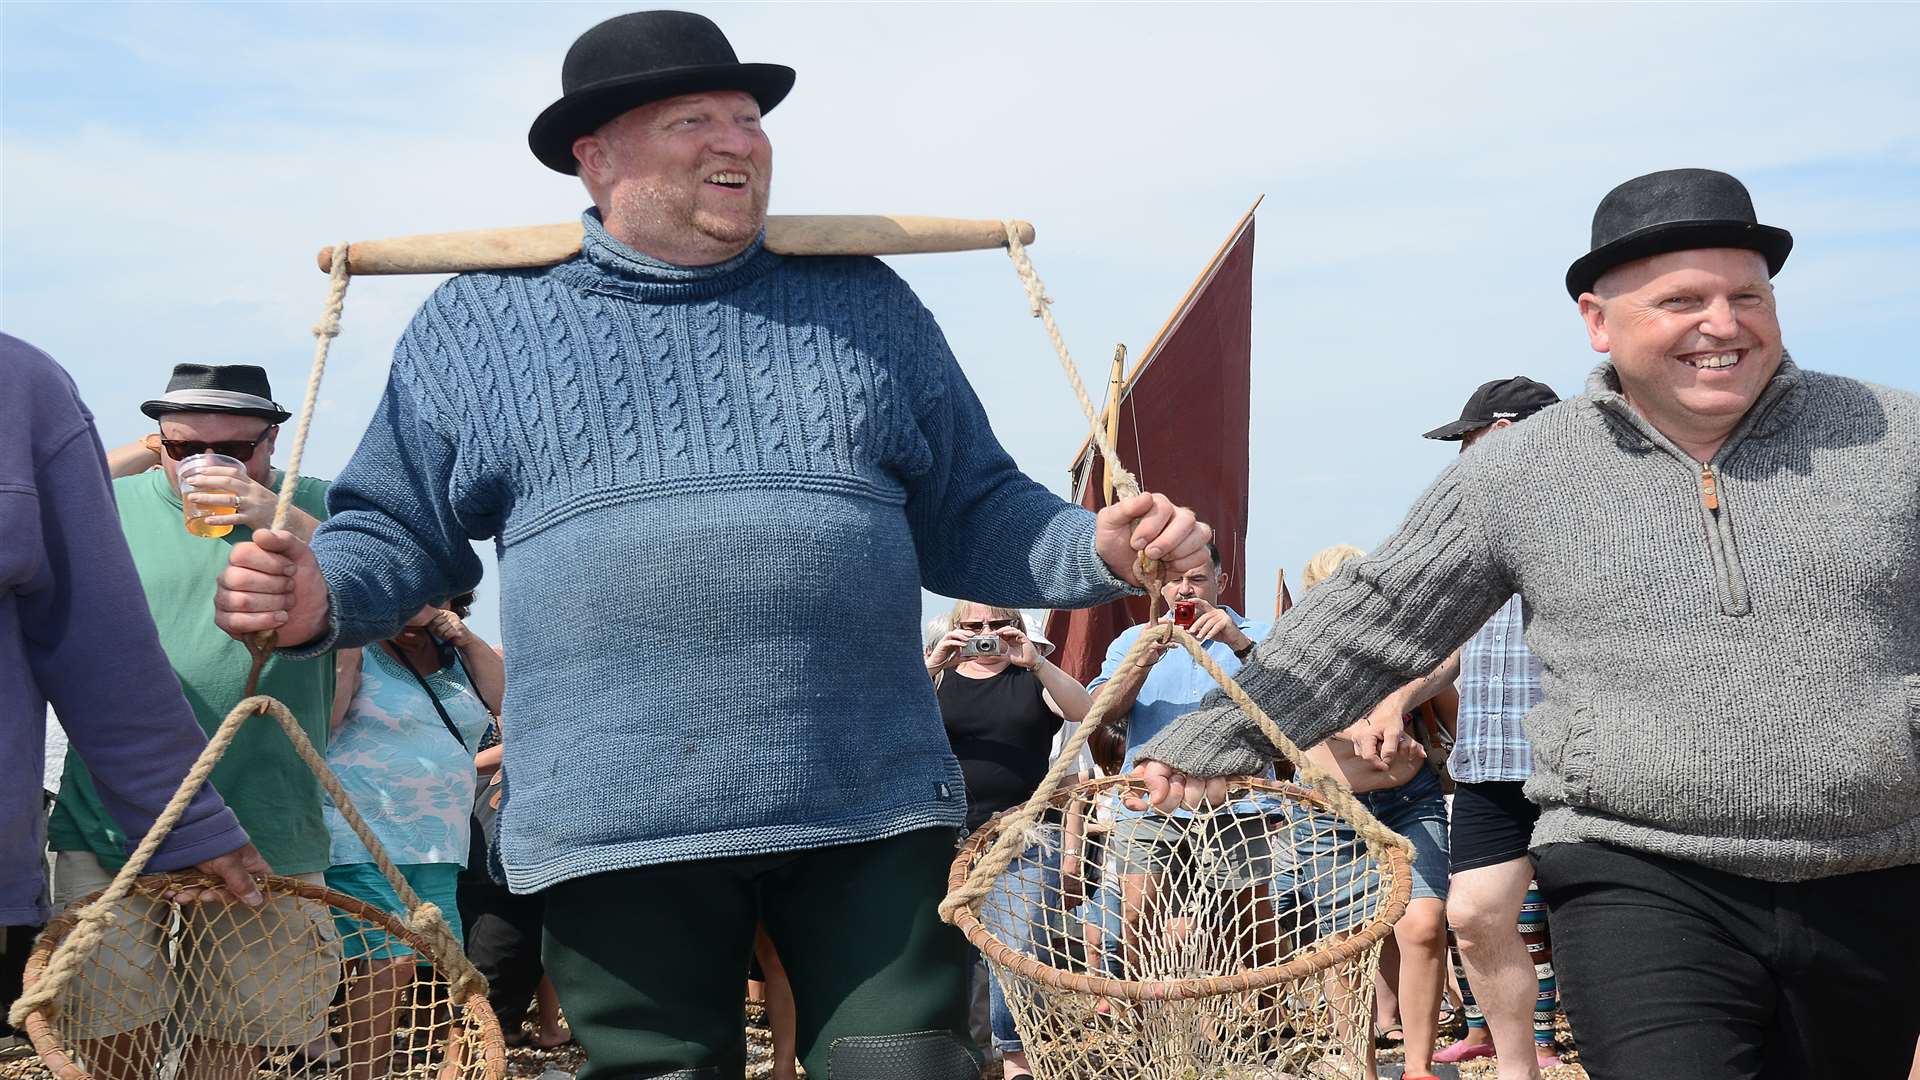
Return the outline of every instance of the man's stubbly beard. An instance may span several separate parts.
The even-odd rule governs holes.
[[[696,248],[743,248],[759,234],[765,223],[768,203],[768,184],[759,177],[750,185],[747,201],[734,212],[723,212],[701,205],[698,191],[666,183],[626,185],[615,194],[615,210],[619,220],[640,242],[636,247],[680,251]]]

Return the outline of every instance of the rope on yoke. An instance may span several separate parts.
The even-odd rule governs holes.
[[[940,918],[951,924],[962,907],[977,911],[1003,873],[1035,840],[1035,829],[1093,732],[1106,721],[1118,689],[1134,669],[1143,667],[1146,651],[1165,642],[1179,642],[1236,706],[1256,721],[1266,739],[1294,766],[1297,781],[1316,792],[1378,854],[1390,848],[1410,855],[1411,843],[1382,825],[1341,782],[1313,762],[1212,658],[1186,629],[1170,623],[1155,626],[1137,639],[1112,678],[1097,692],[1090,710],[1065,743],[1031,797],[1019,807],[1001,815],[993,841],[972,866],[964,883],[950,892],[939,905]],[[1117,449],[1107,433],[1052,314],[1051,302],[1012,221],[1005,223],[1008,252],[1026,292],[1033,316],[1040,318],[1071,385],[1120,498],[1140,493],[1136,477],[1118,463]],[[1149,625],[1159,618],[1164,569],[1157,560],[1148,560],[1143,552],[1136,570],[1150,591]]]
[[[274,514],[270,527],[275,530],[283,529],[291,508],[319,391],[333,339],[339,335],[345,296],[351,277],[348,267],[348,245],[344,242],[334,245],[334,258],[329,278],[329,288],[320,321],[311,329],[316,340],[313,360]]]
[[[1141,490],[1136,477],[1121,465],[1116,448],[1098,417],[1098,413],[1051,311],[1052,298],[1048,295],[1028,255],[1019,234],[1018,223],[1010,220],[1004,223],[1009,256],[1027,293],[1032,314],[1041,320],[1090,427],[1094,442],[1101,452],[1118,497],[1127,498],[1139,494]]]
[[[407,925],[434,950],[433,963],[446,974],[456,1000],[486,990],[486,980],[468,960],[438,906],[423,902],[394,864],[286,705],[271,696],[254,694],[262,671],[276,644],[273,630],[249,635],[246,644],[252,657],[245,698],[229,712],[149,831],[101,896],[79,913],[72,929],[53,953],[35,985],[12,1004],[8,1018],[13,1027],[24,1028],[29,1014],[37,1010],[56,1011],[59,996],[82,970],[87,956],[99,947],[114,919],[114,907],[128,896],[156,851],[171,833],[230,746],[243,723],[255,715],[270,715],[280,724],[301,760],[308,766],[408,910]],[[291,505],[331,342],[338,335],[348,282],[347,244],[337,244],[322,319],[314,326],[315,354],[271,527],[284,528]]]

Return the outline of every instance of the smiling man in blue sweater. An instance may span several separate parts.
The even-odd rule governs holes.
[[[964,942],[934,915],[967,797],[923,668],[917,637],[921,587],[1004,606],[1087,606],[1128,591],[1137,549],[1168,559],[1176,573],[1206,560],[1207,528],[1160,496],[1142,495],[1095,515],[1065,503],[1022,474],[1003,450],[933,318],[903,282],[874,258],[784,258],[762,247],[772,152],[759,120],[792,86],[791,68],[738,62],[720,29],[698,15],[645,11],[595,26],[567,54],[563,97],[536,120],[529,141],[543,164],[583,180],[592,196],[581,256],[552,269],[460,275],[433,293],[398,344],[387,392],[354,458],[332,487],[332,518],[309,546],[270,532],[237,549],[216,605],[230,633],[273,627],[301,653],[383,639],[424,602],[472,588],[482,574],[469,541],[494,537],[499,549],[509,676],[500,857],[513,890],[547,894],[547,960],[595,1077],[740,1077],[744,1058],[738,999],[757,918],[765,920],[795,984],[802,1061],[816,1078],[972,1080],[978,1066],[966,1033]]]

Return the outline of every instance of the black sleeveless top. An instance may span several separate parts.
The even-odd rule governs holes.
[[[968,797],[967,830],[975,830],[995,813],[1025,802],[1046,775],[1053,738],[1062,722],[1046,705],[1038,677],[1031,671],[1011,665],[988,679],[972,679],[948,670],[942,677],[937,693],[949,741],[964,774]]]

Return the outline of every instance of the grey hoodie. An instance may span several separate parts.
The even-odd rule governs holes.
[[[1347,725],[1393,689],[1438,665],[1514,592],[1524,598],[1527,644],[1542,661],[1544,699],[1525,720],[1537,767],[1525,790],[1543,809],[1533,843],[1593,841],[1674,857],[1757,879],[1794,881],[1920,862],[1920,396],[1798,368],[1788,359],[1714,459],[1704,468],[1628,407],[1610,363],[1595,369],[1585,392],[1479,444],[1439,476],[1394,535],[1368,558],[1351,560],[1284,617],[1239,674],[1239,683],[1304,747]],[[1216,693],[1139,753],[1202,777],[1257,772],[1273,753],[1251,721]]]

